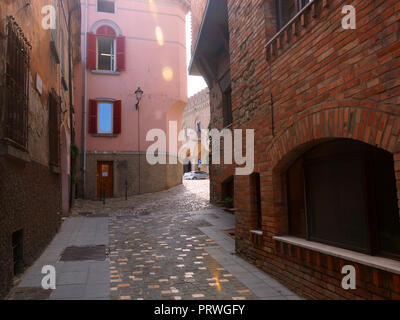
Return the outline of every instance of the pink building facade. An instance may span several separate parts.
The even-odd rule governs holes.
[[[138,1],[126,0],[82,0],[82,63],[80,72],[76,72],[76,140],[81,151],[78,190],[79,195],[87,198],[116,197],[163,190],[181,183],[182,173],[182,165],[169,164],[165,165],[151,165],[147,163],[145,153],[152,141],[146,141],[146,136],[150,129],[160,129],[168,134],[170,121],[177,121],[177,127],[181,128],[182,113],[187,102],[186,25],[187,1],[161,0]],[[144,93],[138,108],[136,91],[139,87]],[[168,153],[167,147],[159,153]],[[177,154],[170,154],[173,158]]]

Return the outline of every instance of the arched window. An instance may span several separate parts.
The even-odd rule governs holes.
[[[92,70],[113,71],[121,71],[125,70],[125,37],[117,35],[116,31],[109,25],[103,25],[97,28],[96,33],[87,33],[87,67]]]
[[[289,214],[289,233],[295,236],[373,255],[377,254],[394,257],[400,257],[400,223],[393,155],[388,152],[363,143],[347,139],[339,139],[321,144],[301,156],[289,169],[287,173],[288,206]]]

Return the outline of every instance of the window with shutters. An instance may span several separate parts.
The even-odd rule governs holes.
[[[125,70],[125,37],[117,35],[116,31],[111,26],[103,25],[97,29],[96,34],[90,33],[87,34],[87,68],[93,70],[106,71],[113,72]]]
[[[113,133],[113,125],[112,121],[113,115],[113,105],[112,103],[104,102],[100,102],[98,105],[98,133],[105,134],[109,134]]]
[[[89,107],[89,133],[102,136],[107,135],[117,135],[121,133],[121,108],[122,104],[120,100],[112,102],[108,101],[104,101],[90,100]]]
[[[98,70],[102,70],[113,71],[115,70],[115,38],[109,37],[98,36],[97,39],[97,43],[98,51],[97,49],[98,63]]]

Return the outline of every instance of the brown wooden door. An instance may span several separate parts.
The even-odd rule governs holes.
[[[113,162],[100,162],[100,160],[97,164],[97,197],[101,197],[105,194],[106,197],[113,197]]]

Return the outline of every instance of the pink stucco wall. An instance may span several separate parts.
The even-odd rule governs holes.
[[[146,151],[148,144],[145,140],[147,131],[154,128],[159,128],[167,131],[167,118],[175,117],[179,119],[182,115],[175,111],[177,104],[187,104],[187,75],[185,39],[186,9],[177,1],[152,0],[146,1],[116,0],[116,14],[97,12],[97,0],[87,0],[88,6],[88,14],[87,18],[88,32],[96,32],[94,26],[101,20],[110,21],[119,27],[122,35],[126,37],[126,70],[117,75],[99,75],[87,70],[87,93],[86,100],[101,98],[111,98],[122,101],[122,133],[116,137],[110,138],[97,137],[87,134],[86,151],[137,151],[137,133],[138,113],[135,108],[136,100],[135,91],[139,86],[145,92],[140,107],[141,151]],[[74,72],[77,79],[75,91],[76,99],[76,142],[81,149],[81,142],[83,82],[82,78],[84,73],[82,67]],[[82,54],[84,57],[85,25],[85,0],[82,0]],[[171,70],[173,74],[172,78],[164,78],[163,73],[164,68]],[[156,26],[162,30],[163,41],[157,41]]]

